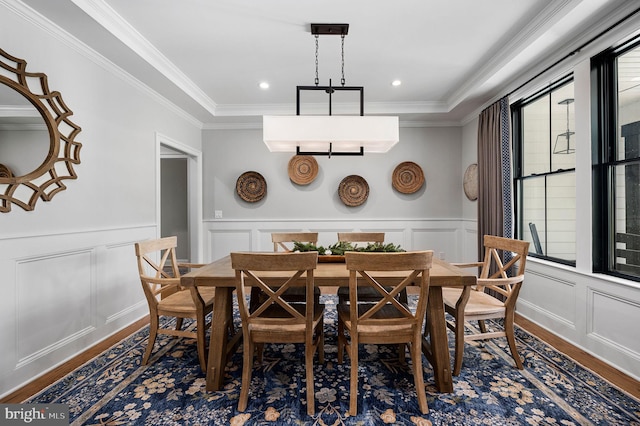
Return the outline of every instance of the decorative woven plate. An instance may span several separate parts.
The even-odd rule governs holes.
[[[349,175],[342,180],[339,185],[338,191],[341,201],[347,206],[358,206],[362,204],[367,200],[369,193],[369,186],[365,179],[357,175]]]
[[[2,164],[0,164],[0,178],[12,178],[13,176],[13,175],[10,169],[6,166]]]
[[[463,188],[466,196],[469,200],[473,201],[478,198],[478,180],[477,165],[478,164],[474,163],[468,166],[464,174],[463,183]]]
[[[392,184],[395,189],[400,192],[406,194],[416,193],[424,184],[424,175],[420,166],[416,163],[407,161],[399,164],[394,170],[392,176]]]
[[[288,174],[292,182],[299,185],[308,185],[316,178],[318,171],[318,164],[316,160],[313,156],[301,155],[295,155],[290,160],[288,166]]]
[[[248,171],[239,176],[236,183],[236,192],[244,201],[251,202],[256,202],[261,200],[266,195],[267,189],[267,185],[265,179],[260,173],[253,171]]]

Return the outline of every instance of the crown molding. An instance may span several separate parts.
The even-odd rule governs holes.
[[[30,7],[18,0],[13,1],[9,0],[0,0],[0,4],[21,18],[39,28],[54,38],[115,76],[142,93],[148,96],[158,103],[193,125],[201,129],[203,123],[185,111],[133,76],[63,29]]]
[[[201,89],[133,27],[103,0],[72,0],[74,4],[81,9],[132,50],[156,69],[198,103],[212,115],[216,115],[217,104],[204,93]]]
[[[483,64],[477,68],[474,68],[472,75],[467,76],[457,90],[450,95],[448,102],[449,108],[451,109],[463,102],[474,89],[480,87],[493,77],[524,50],[537,40],[541,34],[563,16],[565,16],[558,13],[568,7],[572,9],[583,0],[557,0],[549,3],[540,14],[506,43],[500,46],[499,50],[489,58],[482,59]]]
[[[415,114],[446,113],[450,111],[445,102],[365,102],[364,107],[365,115],[382,114],[388,115],[401,114]],[[262,104],[258,105],[248,104],[226,105],[222,104],[217,107],[216,117],[247,116],[278,115],[291,115],[295,114],[296,107],[294,103],[289,103],[285,104]],[[349,114],[359,110],[359,103],[332,103],[332,109],[335,114]],[[327,114],[327,103],[310,103],[302,105],[303,114]]]

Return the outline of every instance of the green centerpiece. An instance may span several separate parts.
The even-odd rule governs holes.
[[[392,243],[368,243],[365,247],[360,247],[349,242],[338,242],[329,246],[328,248],[321,246],[317,246],[313,243],[308,243],[294,242],[293,251],[298,252],[317,251],[319,254],[319,262],[326,262],[330,261],[335,262],[344,261],[344,255],[346,251],[369,252],[406,252],[400,245],[396,245]]]

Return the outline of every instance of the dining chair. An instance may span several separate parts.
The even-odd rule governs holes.
[[[385,232],[338,232],[337,235],[339,243],[343,242],[354,243],[383,243],[385,239]],[[367,287],[359,289],[359,300],[363,301],[366,300],[374,300],[379,299],[379,293],[372,289]],[[339,303],[347,303],[349,299],[349,289],[346,287],[340,287],[337,292]]]
[[[196,340],[198,357],[202,371],[206,372],[207,355],[205,334],[211,323],[206,320],[207,315],[212,313],[215,288],[199,288],[186,289],[180,285],[181,270],[186,270],[202,266],[201,264],[185,263],[178,263],[176,258],[177,236],[171,236],[158,239],[149,240],[135,243],[135,250],[141,283],[148,304],[150,315],[150,327],[148,343],[143,356],[142,364],[146,366],[152,353],[157,335],[162,334],[180,337],[184,337]],[[175,328],[161,327],[160,316],[175,317],[176,321]],[[182,329],[184,317],[195,319],[195,330],[187,329]]]
[[[413,252],[380,253],[345,252],[346,267],[349,271],[349,291],[351,300],[357,303],[339,304],[337,308],[339,318],[338,333],[338,362],[342,363],[345,348],[351,361],[350,376],[350,415],[357,416],[358,378],[358,349],[360,344],[400,344],[404,345],[409,344],[416,392],[420,409],[425,415],[428,411],[422,364],[422,329],[427,307],[433,251],[417,251]],[[418,285],[419,289],[416,310],[412,311],[407,304],[398,300],[397,295],[409,285]],[[381,298],[378,302],[360,303],[357,289],[363,286],[368,286],[376,291]],[[379,271],[402,271],[404,275],[393,280],[389,279],[377,278]]]
[[[506,337],[513,358],[518,369],[523,369],[523,365],[517,351],[514,333],[514,318],[516,303],[524,278],[529,242],[485,234],[483,242],[485,250],[484,262],[454,263],[455,266],[466,268],[479,268],[480,272],[475,288],[467,287],[463,289],[452,287],[443,287],[442,292],[446,312],[454,318],[447,322],[447,327],[455,333],[455,357],[453,375],[459,375],[463,361],[464,343],[468,341]],[[488,332],[484,321],[489,319],[503,319],[503,324],[500,330]],[[472,326],[471,321],[477,321],[479,330]],[[465,325],[471,330],[472,334],[465,334]],[[492,327],[499,327],[499,323],[493,322]]]
[[[252,372],[255,344],[278,343],[304,343],[305,349],[306,389],[307,413],[312,416],[315,412],[313,357],[317,350],[320,364],[324,362],[324,344],[323,321],[324,305],[314,302],[314,271],[317,265],[318,252],[305,252],[299,253],[231,252],[232,267],[235,271],[237,298],[241,317],[243,336],[243,366],[241,390],[238,405],[238,411],[246,411]],[[259,287],[268,297],[252,312],[247,305],[245,292],[248,285]],[[293,303],[284,299],[283,294],[300,280],[304,280],[305,303]]]

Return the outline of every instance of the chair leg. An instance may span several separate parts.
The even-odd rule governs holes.
[[[264,344],[265,343],[257,343],[256,345],[255,343],[256,359],[257,363],[260,364],[263,362]]]
[[[251,384],[251,379],[253,364],[252,366],[254,347],[253,343],[248,336],[244,338],[243,347],[243,370],[242,375],[241,390],[238,403],[238,411],[243,412],[246,410],[248,400],[249,388]]]
[[[356,416],[357,414],[358,380],[358,343],[357,338],[352,335],[350,343],[349,342],[350,348],[349,355],[351,359],[350,384],[350,407],[349,411],[351,416]]]
[[[228,311],[227,322],[227,332],[229,336],[233,336],[235,333],[235,331],[233,319],[233,309],[229,309]],[[213,313],[212,315],[212,324],[213,322]],[[212,326],[213,328],[213,323]]]
[[[306,380],[307,402],[307,414],[312,417],[315,413],[315,396],[314,381],[313,364],[313,360],[314,354],[313,345],[305,345],[305,358]]]
[[[206,374],[207,355],[206,346],[206,321],[205,314],[197,318],[196,332],[197,336],[197,348],[198,356],[200,364],[202,371]]]
[[[318,354],[319,362],[320,364],[324,364],[324,327],[323,318],[321,318],[319,322],[318,329],[319,336],[318,339]]]
[[[427,414],[429,410],[428,409],[424,380],[422,364],[422,348],[420,334],[418,331],[417,338],[414,338],[414,342],[410,346],[412,360],[414,373],[414,381],[416,388],[416,392],[420,409],[423,414]]]
[[[340,319],[338,316],[338,343],[337,348],[338,352],[337,357],[339,365],[343,363],[343,358],[345,342],[344,325],[344,324]]]
[[[508,314],[504,320],[504,326],[507,339],[512,356],[515,362],[517,368],[521,370],[524,368],[522,361],[518,353],[515,340],[514,330],[513,315],[510,319]]]
[[[180,330],[182,327],[184,318],[180,317],[176,317],[176,325],[175,329],[178,330]]]
[[[455,338],[455,345],[454,366],[453,375],[457,377],[460,373],[463,361],[465,340],[464,337],[464,314],[462,311],[459,315],[456,311],[455,324],[455,328],[454,332]]]
[[[399,362],[403,364],[407,363],[406,362],[406,345],[403,343],[399,344],[398,343],[398,348]]]
[[[478,320],[478,324],[479,328],[482,333],[486,333],[487,332],[486,325],[484,320]]]
[[[147,365],[153,349],[157,335],[158,326],[159,322],[159,317],[151,315],[150,320],[150,329],[149,334],[148,343],[147,347],[143,356],[142,365]]]

